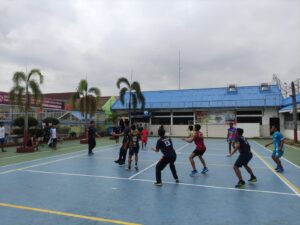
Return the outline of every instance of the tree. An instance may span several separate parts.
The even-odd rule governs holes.
[[[120,94],[120,100],[123,105],[125,105],[125,96],[127,92],[129,92],[128,111],[128,116],[130,124],[131,124],[131,106],[133,107],[134,111],[135,112],[139,103],[141,106],[142,111],[143,110],[145,106],[145,98],[142,92],[141,91],[140,84],[136,81],[135,81],[130,84],[126,77],[122,77],[117,80],[117,86],[120,91],[119,96]],[[121,84],[122,84],[126,85],[122,88],[121,89]]]
[[[59,120],[56,118],[48,117],[46,118],[42,121],[46,124],[58,125],[59,124]]]
[[[113,125],[117,125],[119,116],[117,112],[112,111],[107,117],[105,121],[106,123],[110,123],[110,121]]]
[[[25,124],[25,117],[19,117],[15,119],[14,122],[14,126],[18,126],[19,127],[24,128]],[[28,119],[28,127],[30,127],[37,126],[38,124],[38,120],[36,118],[29,116]]]
[[[74,108],[79,108],[80,111],[82,115],[85,119],[86,122],[89,113],[90,117],[95,115],[99,106],[100,99],[100,95],[101,93],[99,89],[95,87],[88,88],[88,84],[87,80],[81,80],[79,83],[76,93],[72,96],[72,104]]]
[[[24,136],[24,148],[27,144],[28,136],[28,112],[30,108],[31,103],[37,104],[41,104],[42,102],[42,93],[40,87],[41,84],[43,83],[44,77],[40,71],[39,69],[32,69],[27,75],[23,72],[15,72],[13,76],[13,81],[14,85],[10,92],[10,100],[12,104],[16,104],[21,108],[19,109],[24,110],[25,117]]]

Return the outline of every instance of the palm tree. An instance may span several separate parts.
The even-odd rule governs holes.
[[[101,93],[99,89],[95,87],[88,88],[88,84],[87,80],[81,80],[78,86],[77,91],[72,97],[72,103],[73,107],[77,108],[78,107],[82,115],[85,119],[86,122],[87,121],[87,117],[89,113],[90,118],[95,115],[99,106],[100,98]]]
[[[120,91],[119,96],[120,94],[120,100],[123,105],[125,104],[125,96],[128,91],[129,93],[128,112],[128,116],[130,124],[131,124],[131,105],[133,106],[134,112],[137,108],[138,104],[142,105],[141,106],[142,111],[143,110],[145,106],[145,98],[141,90],[139,82],[135,81],[130,84],[126,77],[122,77],[117,80],[117,86]],[[125,86],[122,89],[121,86],[122,82]]]
[[[10,92],[10,100],[12,104],[16,104],[19,105],[20,109],[25,111],[24,112],[25,116],[24,137],[23,143],[25,148],[27,146],[28,134],[28,112],[30,108],[30,105],[32,101],[32,97],[33,99],[34,104],[41,104],[42,102],[42,93],[40,87],[41,84],[43,83],[44,77],[40,71],[39,69],[32,69],[27,75],[23,72],[15,72],[13,76],[13,81],[14,85]]]

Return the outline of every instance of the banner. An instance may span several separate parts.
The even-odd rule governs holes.
[[[236,119],[236,115],[234,111],[199,111],[197,112],[196,113],[196,119],[197,123],[213,124],[228,124],[231,122],[235,123]]]

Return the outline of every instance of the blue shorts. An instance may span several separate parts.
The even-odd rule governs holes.
[[[0,138],[0,143],[1,145],[5,143],[5,138]]]
[[[272,154],[272,157],[279,158],[281,158],[283,156],[284,152],[285,151],[279,150],[274,150]]]

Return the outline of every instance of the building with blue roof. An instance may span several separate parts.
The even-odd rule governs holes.
[[[269,132],[270,124],[276,123],[279,124],[279,118],[278,111],[281,107],[283,102],[281,91],[278,85],[273,85],[264,84],[256,86],[241,86],[229,85],[228,87],[218,88],[189,89],[181,90],[147,91],[143,92],[146,100],[145,111],[149,112],[150,117],[144,116],[143,112],[139,112],[133,113],[134,121],[149,126],[150,131],[155,134],[159,125],[164,125],[170,135],[179,136],[185,136],[187,133],[187,128],[189,124],[199,123],[202,124],[202,131],[206,136],[213,137],[226,137],[227,131],[228,123],[233,122],[240,127],[244,127],[249,137],[262,136],[269,136]],[[112,109],[122,114],[126,115],[128,106],[129,94],[125,98],[125,105],[121,104],[120,100],[116,101]]]

